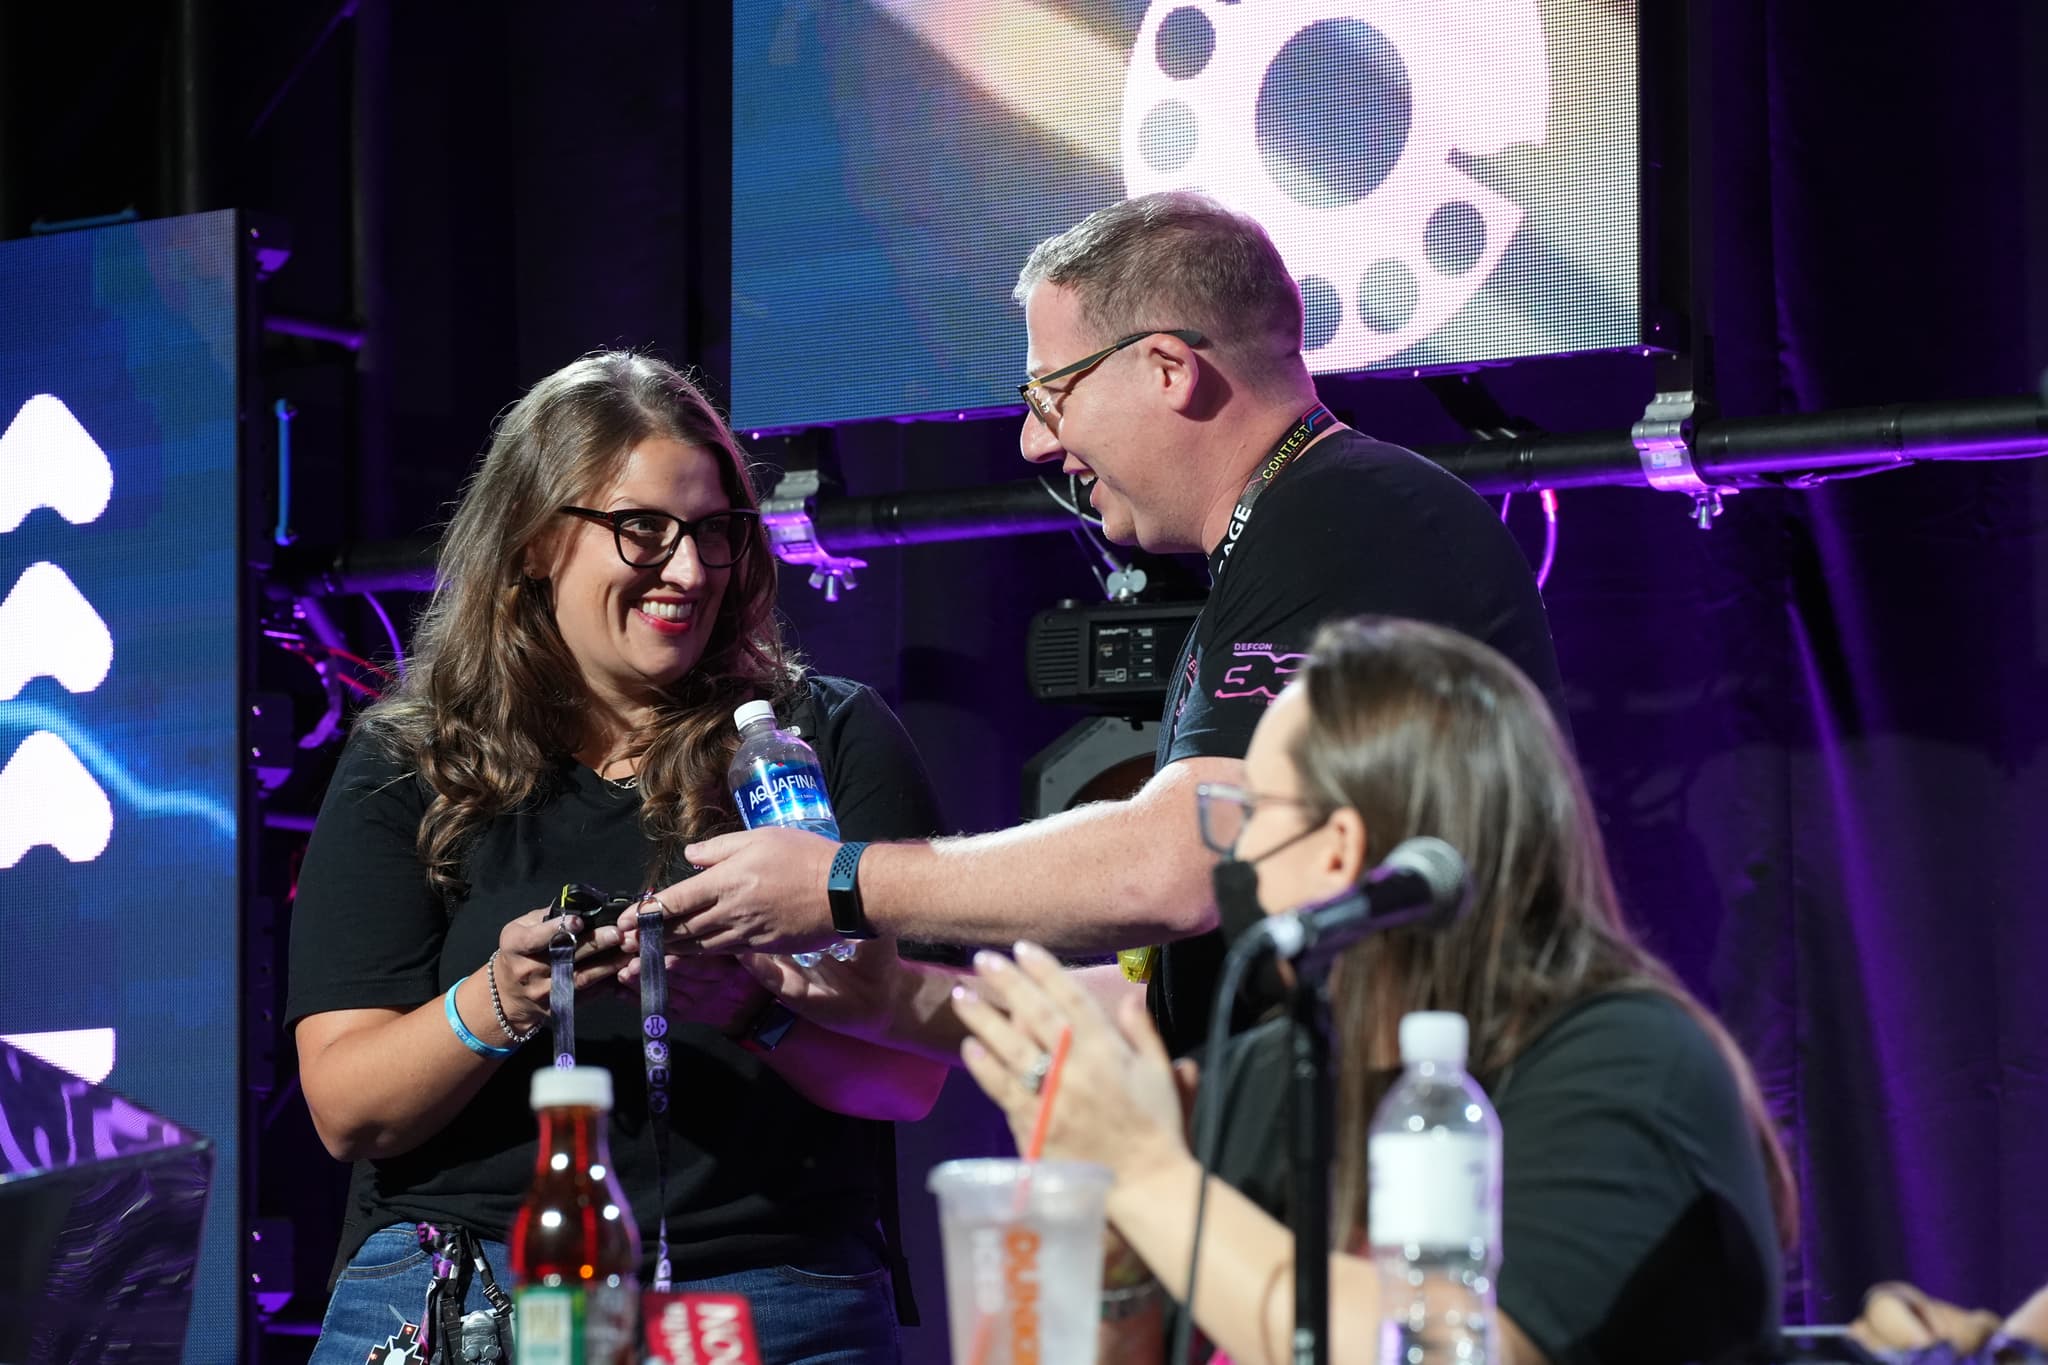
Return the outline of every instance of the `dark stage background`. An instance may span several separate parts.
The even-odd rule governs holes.
[[[1702,535],[1682,499],[1622,488],[1565,493],[1549,601],[1576,730],[1630,909],[1655,945],[1725,1016],[1756,1059],[1797,1157],[1805,1208],[1789,1311],[1814,1322],[1850,1318],[1870,1283],[1901,1276],[1958,1301],[2009,1309],[2048,1276],[2048,1019],[2040,1001],[2048,872],[2048,464],[1942,464],[1801,491],[1747,491]],[[146,216],[235,203],[288,221],[295,258],[265,289],[276,314],[362,328],[361,351],[275,335],[265,365],[271,389],[297,404],[298,528],[307,540],[375,540],[429,528],[484,442],[490,417],[533,380],[596,345],[645,344],[727,382],[729,16],[720,5],[433,7],[223,4],[162,7],[117,32],[81,14],[0,9],[0,231],[133,205]],[[1713,6],[1704,117],[1714,153],[1712,319],[1723,413],[1745,415],[2032,392],[2048,362],[2048,11],[2031,0],[1952,5],[1726,0]],[[1025,622],[1054,599],[1096,595],[1083,555],[1062,536],[877,551],[857,591],[829,606],[791,573],[783,602],[815,664],[877,684],[897,705],[926,753],[958,829],[996,828],[1017,817],[1020,765],[1077,718],[1032,702],[1022,676]],[[847,427],[833,436],[854,495],[1019,478],[1012,420]],[[1652,392],[1647,361],[1533,362],[1481,376],[1507,410],[1555,432],[1627,427]],[[298,1317],[316,1311],[342,1185],[292,1102],[258,1136],[262,1208],[300,1224]],[[1382,378],[1324,383],[1343,418],[1409,444],[1464,439],[1418,383]],[[907,1197],[936,1158],[999,1142],[986,1111],[958,1085],[904,1143]],[[212,70],[184,106],[162,63],[186,24]],[[312,758],[275,802],[310,812],[325,772]],[[862,338],[818,333],[804,343],[857,366]],[[272,831],[266,853],[280,881],[300,835]],[[359,645],[382,639],[373,619],[342,606]],[[942,1311],[928,1244],[926,1309]],[[1514,517],[1535,548],[1533,498]],[[928,1331],[911,1358],[939,1359]]]

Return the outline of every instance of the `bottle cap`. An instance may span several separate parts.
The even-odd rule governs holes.
[[[1463,1069],[1467,1059],[1469,1036],[1469,1023],[1461,1013],[1434,1011],[1410,1013],[1403,1017],[1399,1026],[1399,1042],[1403,1064],[1411,1066],[1421,1062],[1444,1064]]]
[[[591,1066],[575,1066],[566,1068],[545,1067],[532,1075],[530,1089],[530,1105],[535,1111],[560,1107],[580,1107],[609,1111],[613,1104],[612,1076],[606,1068]]]
[[[751,723],[765,718],[772,721],[776,718],[773,703],[766,701],[750,701],[736,708],[733,714],[733,720],[736,728],[743,730]]]

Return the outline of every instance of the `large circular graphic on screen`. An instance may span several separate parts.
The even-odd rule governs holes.
[[[1132,196],[1168,189],[1198,189],[1260,220],[1303,289],[1307,360],[1319,372],[1368,367],[1433,333],[1469,301],[1497,267],[1522,220],[1523,209],[1458,166],[1458,156],[1492,156],[1515,144],[1543,142],[1550,98],[1545,45],[1538,0],[1255,0],[1152,0],[1129,58],[1122,109],[1121,144],[1125,185]]]

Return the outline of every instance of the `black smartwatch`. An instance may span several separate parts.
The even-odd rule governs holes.
[[[843,940],[867,940],[879,936],[865,916],[857,883],[858,865],[869,843],[856,841],[841,843],[832,862],[827,887],[833,929]]]

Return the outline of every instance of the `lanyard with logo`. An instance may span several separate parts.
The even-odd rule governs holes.
[[[1248,524],[1255,503],[1279,472],[1289,464],[1320,434],[1334,424],[1336,419],[1326,405],[1319,402],[1306,412],[1276,446],[1247,484],[1234,508],[1225,536],[1208,558],[1212,586],[1222,575],[1236,544]]]
[[[1293,461],[1315,438],[1334,424],[1336,419],[1326,405],[1318,402],[1284,435],[1247,484],[1233,510],[1227,533],[1208,559],[1212,585],[1221,578],[1235,545],[1249,523],[1254,504],[1280,471]],[[1170,747],[1181,700],[1196,681],[1190,676],[1194,662],[1195,636],[1192,630],[1176,664],[1161,748],[1162,755]],[[1118,957],[1124,977],[1134,982],[1149,982],[1159,953],[1155,946],[1119,950]]]
[[[611,896],[590,886],[569,883],[559,893],[554,915],[579,915],[587,932],[605,916],[615,917],[620,910],[635,908],[640,950],[640,984],[643,1058],[655,1151],[658,1213],[658,1237],[653,1288],[660,1293],[670,1291],[672,1271],[666,1219],[667,1112],[669,1108],[670,1056],[667,1035],[668,982],[664,963],[664,918],[660,898],[651,890],[638,897]],[[555,1067],[575,1066],[574,985],[576,937],[561,931],[551,939],[551,1005]]]

